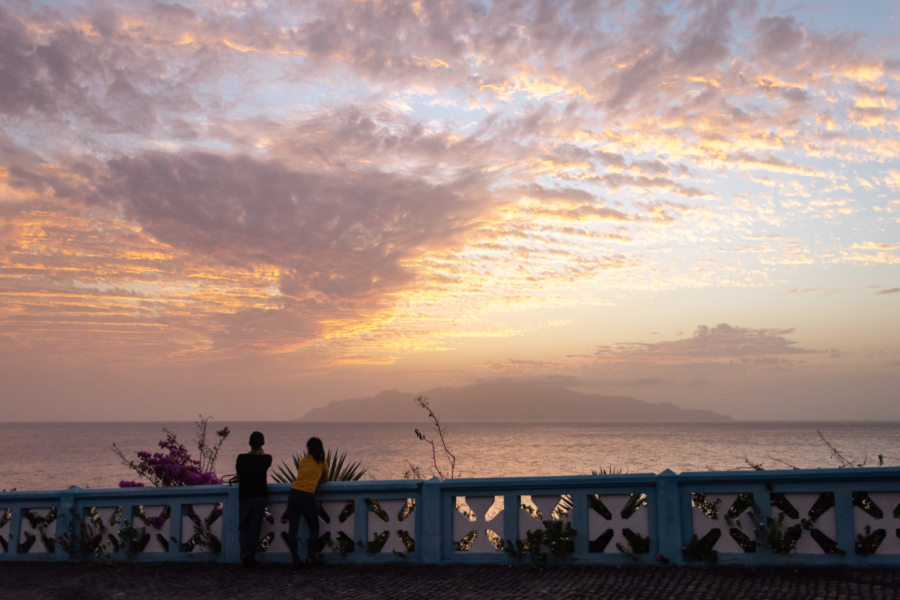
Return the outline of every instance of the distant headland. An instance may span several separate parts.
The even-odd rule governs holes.
[[[299,420],[307,422],[420,422],[424,416],[413,400],[420,396],[427,397],[432,408],[443,422],[614,422],[618,423],[633,422],[645,423],[660,422],[724,422],[733,420],[729,416],[707,410],[684,409],[670,403],[649,403],[630,397],[587,394],[557,386],[517,382],[485,383],[453,388],[441,387],[417,393],[409,393],[391,390],[369,397],[333,401],[325,406],[309,410]]]

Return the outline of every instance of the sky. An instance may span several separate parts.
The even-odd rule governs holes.
[[[718,411],[738,419],[900,419],[900,5],[893,0],[807,1],[333,1],[200,0],[195,2],[3,0],[0,17],[0,420],[190,420],[201,414],[221,420],[290,420],[332,400],[500,380],[557,384],[581,391]]]

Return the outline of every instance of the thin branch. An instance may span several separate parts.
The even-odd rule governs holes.
[[[201,471],[205,471],[209,470],[207,466],[209,458],[208,450],[206,442],[206,432],[209,418],[204,418],[202,414],[200,414],[195,424],[196,429],[195,442],[200,453],[200,467]]]
[[[122,462],[140,477],[148,480],[153,486],[158,487],[162,486],[160,479],[137,463],[132,460],[127,458],[122,450],[114,442],[111,446],[111,448],[116,455],[120,458]]]
[[[831,451],[833,457],[837,458],[840,463],[841,468],[848,467],[854,467],[853,462],[844,457],[844,455],[833,445],[828,441],[819,429],[816,429],[816,431],[821,440],[822,440]]]
[[[797,470],[800,468],[785,460],[770,456],[768,456],[769,459],[776,462],[786,466],[790,468],[791,469]]]
[[[759,471],[765,470],[764,469],[761,463],[754,463],[748,459],[745,455],[744,459],[747,466],[750,470]]]
[[[432,457],[433,469],[439,477],[443,479],[445,478],[444,474],[440,468],[437,461],[437,452],[435,443],[424,434],[417,428],[414,431],[417,437],[421,440],[426,442],[431,445],[432,453]]]
[[[447,444],[442,425],[434,411],[432,410],[426,397],[422,396],[416,398],[416,402],[420,407],[426,411],[433,424],[439,436],[442,452],[450,467],[449,479],[455,478],[455,469],[456,457],[450,450]],[[437,447],[434,441],[428,437],[418,429],[414,429],[417,438],[430,444],[432,448],[432,453],[433,469],[438,476],[443,479],[447,479],[445,472],[438,466]]]

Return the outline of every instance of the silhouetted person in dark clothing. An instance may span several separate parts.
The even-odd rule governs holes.
[[[244,566],[256,565],[255,553],[258,548],[262,520],[264,516],[267,497],[267,471],[272,463],[272,456],[263,452],[264,437],[261,432],[255,431],[251,434],[249,441],[251,449],[249,453],[240,454],[236,461],[236,471],[239,482],[239,538],[241,561]]]

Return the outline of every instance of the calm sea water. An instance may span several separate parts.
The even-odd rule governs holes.
[[[490,424],[450,423],[445,426],[446,439],[457,460],[458,477],[581,475],[607,467],[630,473],[657,473],[669,468],[676,472],[748,468],[746,460],[762,464],[766,469],[840,467],[817,430],[846,457],[875,467],[880,453],[886,465],[900,465],[900,422],[815,423],[731,422],[712,424]],[[136,478],[110,449],[114,442],[131,457],[138,450],[155,451],[166,426],[190,449],[196,429],[194,423],[0,423],[0,490],[64,489],[74,484],[86,488],[117,487],[119,480]],[[400,479],[412,463],[430,474],[431,448],[414,435],[415,424],[352,424],[280,422],[210,422],[210,433],[227,425],[233,431],[221,449],[216,471],[221,475],[232,473],[237,454],[246,451],[249,434],[256,429],[266,434],[266,450],[274,456],[275,465],[304,450],[305,440],[313,434],[322,438],[327,448],[338,448],[368,468],[367,479]],[[428,433],[427,423],[418,426]]]

